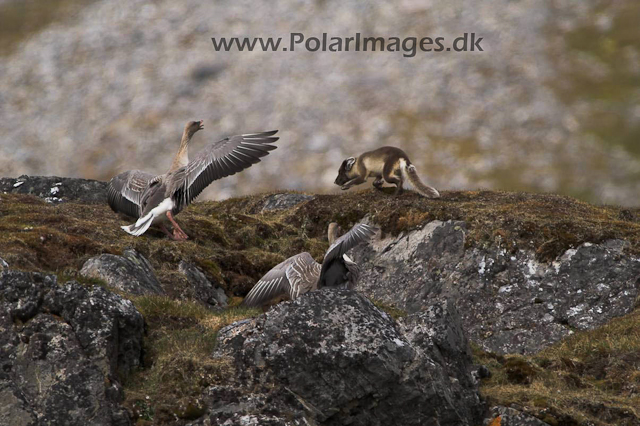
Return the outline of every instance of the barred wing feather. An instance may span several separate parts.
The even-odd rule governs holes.
[[[259,162],[261,157],[268,155],[270,151],[277,148],[272,144],[280,138],[274,136],[277,130],[267,132],[239,135],[229,137],[208,146],[200,152],[185,166],[176,173],[182,180],[176,190],[175,197],[178,211],[182,209],[188,205],[210,184],[214,181],[241,171]]]
[[[113,211],[125,214],[132,217],[138,218],[141,214],[142,197],[150,182],[156,176],[152,174],[138,170],[131,170],[119,174],[110,180],[107,191],[108,202]]]
[[[309,253],[304,252],[289,258],[277,265],[261,278],[247,295],[243,302],[244,306],[262,306],[270,300],[279,296],[286,295],[293,299],[315,288],[320,271],[321,265],[317,263]]]

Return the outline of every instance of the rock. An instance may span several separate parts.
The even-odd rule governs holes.
[[[35,273],[19,273],[8,271],[4,271],[1,276],[0,298],[7,313],[13,321],[18,320],[25,322],[34,317],[41,308],[45,295],[57,287],[55,276]]]
[[[281,194],[275,194],[268,197],[265,201],[261,211],[262,212],[277,210],[282,210],[291,208],[299,204],[304,202],[316,198],[313,196],[304,194],[296,193],[283,193]]]
[[[6,379],[6,374],[0,372],[0,418],[4,421],[10,421],[11,425],[22,426],[33,426],[37,425],[36,416],[34,412],[29,406],[23,393],[10,381]],[[10,423],[1,423],[8,425]]]
[[[630,313],[640,292],[640,262],[623,252],[624,241],[612,241],[602,244],[585,244],[569,251],[552,263],[537,262],[534,251],[522,250],[512,253],[500,246],[496,247],[465,249],[466,223],[433,221],[421,228],[396,237],[375,240],[370,244],[354,248],[353,257],[361,266],[362,274],[357,288],[369,296],[410,312],[423,311],[433,297],[453,297],[462,316],[463,326],[469,337],[485,349],[497,353],[534,353],[572,333],[574,329],[587,330],[606,324],[610,319]]]
[[[500,426],[550,426],[550,425],[532,416],[509,407],[497,406],[492,408],[493,419],[500,417]]]
[[[5,269],[8,269],[9,267],[8,263],[3,259],[0,256],[0,272]]]
[[[229,358],[236,371],[235,381],[224,388],[210,388],[208,392],[210,412],[196,424],[223,424],[234,416],[286,414],[290,424],[419,425],[476,425],[481,421],[483,408],[470,372],[471,362],[469,346],[462,332],[459,315],[451,303],[438,300],[424,312],[408,317],[400,325],[358,293],[343,289],[326,289],[309,293],[293,301],[279,304],[263,316],[238,322],[221,330],[215,356]]]
[[[207,279],[205,275],[200,269],[193,265],[182,260],[179,265],[179,271],[186,276],[195,294],[195,298],[209,305],[216,307],[223,308],[227,306],[228,298],[222,288],[215,286]]]
[[[64,178],[53,176],[30,176],[22,175],[16,179],[12,178],[0,178],[0,192],[33,195],[43,198],[47,201],[53,203],[59,203],[65,201],[96,202],[102,203],[106,202],[106,195],[107,183],[100,181],[75,178]]]
[[[144,320],[131,301],[123,298],[99,286],[95,286],[90,289],[75,282],[70,282],[61,288],[57,288],[45,296],[45,307],[49,312],[61,316],[73,329],[76,337],[82,346],[86,355],[97,364],[101,366],[103,373],[115,376],[117,371],[127,372],[140,365],[140,356],[142,348],[142,336],[144,329]]]
[[[109,286],[134,295],[163,294],[164,292],[154,273],[153,269],[148,260],[134,250],[130,249],[124,251],[123,256],[104,254],[94,257],[86,261],[80,271],[81,275],[88,278],[93,278],[100,279],[106,282]]]
[[[7,425],[130,425],[128,413],[119,405],[123,392],[118,378],[141,364],[144,320],[131,302],[98,286],[88,288],[72,281],[59,288],[55,276],[5,270],[0,275],[0,418]]]

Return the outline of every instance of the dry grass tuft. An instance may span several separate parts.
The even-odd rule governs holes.
[[[259,310],[242,308],[231,308],[221,312],[212,312],[197,302],[173,300],[165,296],[139,296],[131,299],[144,316],[148,326],[147,338],[145,340],[145,367],[125,379],[126,398],[125,404],[134,415],[134,421],[153,421],[153,424],[173,424],[177,418],[187,420],[196,418],[203,414],[206,408],[200,398],[202,392],[206,387],[215,383],[223,383],[235,373],[229,359],[212,358],[218,330],[235,321],[259,314]]]
[[[495,356],[474,348],[476,362],[486,365],[492,372],[492,377],[483,381],[481,391],[492,404],[506,405],[517,404],[526,411],[551,425],[566,425],[627,426],[640,425],[640,310],[626,316],[615,319],[603,327],[590,331],[579,332],[567,339],[532,356]]]

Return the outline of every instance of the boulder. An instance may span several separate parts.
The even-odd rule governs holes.
[[[123,256],[108,254],[103,254],[92,258],[86,261],[80,271],[81,275],[88,278],[95,278],[105,281],[109,286],[134,295],[163,294],[164,291],[156,277],[152,267],[148,260],[143,256],[134,250],[130,249],[124,251]]]
[[[228,298],[222,288],[215,286],[210,282],[202,271],[194,265],[184,261],[181,261],[179,265],[179,272],[183,274],[187,279],[190,286],[193,290],[195,298],[210,306],[218,308],[223,308],[227,306],[228,302]]]
[[[40,197],[51,203],[58,203],[66,201],[95,202],[106,203],[106,197],[107,183],[102,181],[74,178],[65,178],[54,176],[31,176],[23,175],[17,178],[0,178],[0,192],[33,195]]]
[[[127,411],[119,405],[123,392],[118,377],[128,373],[141,363],[144,320],[131,302],[98,286],[88,288],[73,281],[61,286],[57,285],[55,276],[4,270],[0,275],[0,418],[6,425],[130,425]]]
[[[288,424],[363,425],[476,425],[481,421],[483,408],[471,372],[471,358],[468,343],[462,332],[460,318],[452,303],[438,300],[423,312],[406,318],[399,324],[361,295],[346,289],[326,289],[309,293],[291,302],[281,303],[260,317],[235,323],[221,330],[215,356],[228,358],[236,371],[235,381],[224,387],[210,388],[205,396],[211,411],[196,424],[243,424],[242,416],[282,416],[288,419]]]
[[[353,257],[361,266],[362,273],[358,289],[369,296],[410,312],[422,311],[434,297],[445,297],[454,299],[461,313],[464,328],[470,338],[486,350],[498,353],[534,353],[578,330],[592,329],[603,325],[613,318],[630,313],[640,292],[640,262],[623,251],[625,242],[616,240],[600,244],[584,244],[568,251],[551,263],[538,262],[533,251],[497,246],[465,249],[465,222],[447,221],[432,221],[421,228],[395,237],[377,238],[369,245],[362,245],[354,249]]]
[[[315,198],[315,196],[298,193],[283,193],[281,194],[275,194],[270,196],[266,199],[262,208],[261,212],[264,212],[276,210],[282,210],[291,208],[296,206],[304,202]]]

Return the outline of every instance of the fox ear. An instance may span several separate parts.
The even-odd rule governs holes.
[[[355,157],[351,157],[344,161],[346,161],[345,169],[348,171],[350,171],[355,163],[356,161]]]

